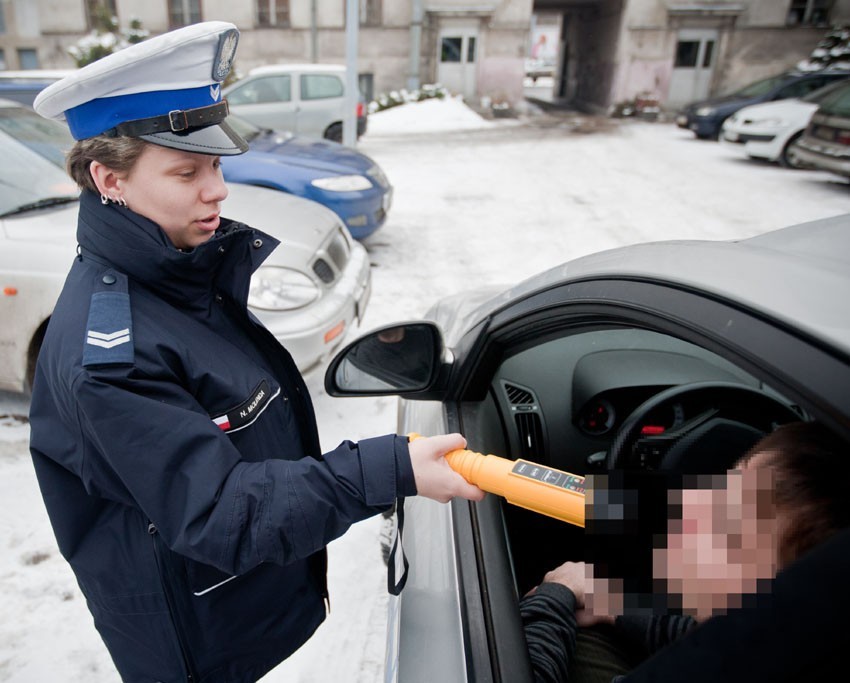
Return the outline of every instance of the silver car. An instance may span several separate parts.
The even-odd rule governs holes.
[[[22,391],[29,387],[43,335],[76,251],[77,190],[62,168],[62,151],[71,141],[64,126],[45,120],[30,111],[10,104],[0,109],[0,303],[0,390]],[[282,243],[252,277],[248,306],[292,354],[299,368],[304,371],[326,358],[362,318],[369,299],[372,275],[366,250],[352,238],[335,213],[317,203],[273,190],[229,183],[223,214],[269,233]]]
[[[345,67],[340,65],[314,64],[279,64],[258,67],[252,70],[243,78],[222,90],[232,111],[260,128],[276,129],[313,137],[322,137],[341,143],[347,103],[345,95]],[[368,116],[365,103],[360,96],[356,105],[357,137],[366,132]]]
[[[324,378],[328,392],[336,396],[401,395],[398,432],[433,435],[457,430],[466,436],[470,449],[583,475],[619,470],[691,472],[723,472],[756,440],[783,422],[818,419],[850,443],[850,221],[849,215],[783,229],[739,242],[676,242],[639,244],[578,259],[533,278],[505,292],[463,293],[437,303],[422,322],[399,323],[353,342],[333,359]],[[404,547],[411,566],[405,589],[390,602],[385,680],[406,683],[504,681],[527,683],[533,680],[517,600],[564,560],[585,560],[587,537],[584,530],[505,503],[502,498],[490,494],[479,504],[457,499],[447,506],[419,497],[405,501]],[[780,624],[801,623],[824,653],[841,653],[846,623],[846,570],[850,537],[843,535],[843,567],[794,563],[786,571],[814,571],[817,581],[800,581],[778,609],[755,614]],[[739,668],[743,677],[723,676],[711,680],[806,680],[812,661],[771,634],[771,667]],[[652,549],[652,537],[623,537],[606,558],[610,566],[632,571]],[[732,674],[736,664],[720,650],[715,658]],[[751,643],[769,637],[760,631],[751,641],[739,632],[729,641]],[[800,619],[806,609],[818,619]]]

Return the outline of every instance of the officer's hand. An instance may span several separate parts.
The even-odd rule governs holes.
[[[469,483],[460,475],[452,470],[444,456],[450,451],[465,448],[467,442],[461,434],[450,434],[441,436],[417,438],[409,443],[409,450],[418,494],[444,503],[457,496],[476,501],[481,500],[484,496],[484,491]]]

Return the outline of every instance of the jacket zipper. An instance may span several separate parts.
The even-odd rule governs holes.
[[[153,523],[149,523],[147,531],[152,540],[155,558],[163,590],[168,608],[169,618],[176,636],[180,650],[187,682],[192,683],[196,680],[190,662],[188,655],[188,649],[182,631],[178,626],[175,616],[175,609],[172,595],[166,576],[163,559],[160,553],[155,536],[159,532]]]

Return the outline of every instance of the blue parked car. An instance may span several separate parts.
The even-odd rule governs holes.
[[[222,165],[225,181],[273,188],[319,202],[334,211],[343,221],[354,238],[363,239],[383,226],[392,201],[393,189],[380,167],[369,157],[335,142],[292,135],[291,133],[260,128],[245,120],[231,114],[226,121],[249,142],[250,149],[246,154],[224,158]]]

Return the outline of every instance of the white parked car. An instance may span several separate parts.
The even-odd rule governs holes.
[[[722,126],[721,141],[742,146],[746,154],[751,157],[777,162],[786,168],[800,168],[805,166],[796,153],[795,145],[808,125],[813,114],[818,108],[821,102],[832,92],[844,84],[844,79],[816,90],[800,99],[792,98],[748,106],[741,109],[727,119]]]
[[[0,107],[0,315],[0,390],[23,391],[29,386],[43,335],[76,251],[78,190],[61,167],[60,149],[72,143],[65,128],[11,103]],[[335,213],[315,202],[273,190],[229,183],[229,195],[223,206],[223,215],[251,225],[279,239],[283,243],[253,275],[248,306],[292,354],[299,368],[304,371],[324,359],[344,338],[346,332],[363,316],[370,294],[370,266],[366,250],[352,238]]]
[[[311,64],[282,64],[258,67],[249,71],[248,75],[223,90],[232,112],[260,127],[288,131],[304,135],[327,138],[338,142],[342,141],[342,125],[346,111],[345,87],[346,71],[343,65]],[[358,137],[367,131],[367,111],[362,96],[358,95],[356,108]]]

